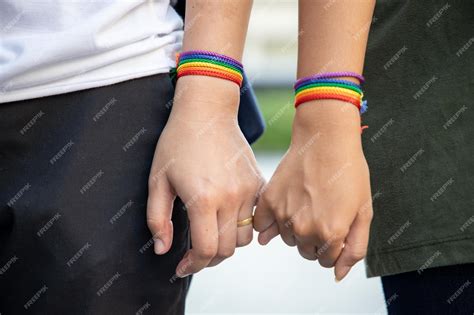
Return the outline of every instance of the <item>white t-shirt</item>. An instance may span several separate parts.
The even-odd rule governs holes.
[[[112,84],[131,79],[169,71],[175,64],[175,54],[181,47],[183,21],[170,5],[169,0],[0,0],[0,103],[34,98],[64,93]]]

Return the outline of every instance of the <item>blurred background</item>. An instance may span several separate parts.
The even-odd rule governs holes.
[[[332,269],[324,269],[316,262],[306,260],[299,256],[297,249],[286,246],[279,237],[263,248],[256,242],[256,234],[251,245],[238,249],[232,258],[215,267],[202,271],[193,278],[187,304],[187,314],[259,314],[263,313],[296,314],[385,314],[385,303],[379,278],[366,279],[363,261],[358,263],[348,276],[340,283],[335,283]],[[296,77],[297,40],[298,36],[297,19],[297,0],[255,0],[250,22],[244,58],[246,72],[255,90],[267,127],[265,134],[253,145],[257,159],[266,178],[270,178],[289,144],[294,111],[292,86]]]

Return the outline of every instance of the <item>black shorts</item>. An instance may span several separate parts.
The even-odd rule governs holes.
[[[160,257],[154,254],[151,235],[146,224],[147,181],[157,140],[169,116],[173,87],[167,74],[162,74],[129,81],[109,86],[37,99],[0,104],[0,311],[2,315],[13,314],[182,314],[190,279],[175,278],[175,268],[189,246],[187,215],[180,201],[176,201],[173,213],[174,232],[173,245],[169,253]]]

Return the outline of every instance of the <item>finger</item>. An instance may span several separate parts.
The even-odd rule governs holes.
[[[341,280],[348,274],[350,270],[356,263],[364,258],[366,254],[368,244],[371,215],[368,216],[364,214],[358,214],[352,225],[347,237],[346,236],[345,245],[340,256],[337,260],[335,266],[335,276],[337,281]]]
[[[243,226],[237,227],[237,247],[245,246],[251,243],[253,236],[253,226],[252,221],[250,224]],[[245,220],[252,217],[254,205],[255,201],[253,200],[249,203],[243,205],[238,214],[238,221]]]
[[[194,208],[188,211],[188,215],[190,223],[190,227],[192,248],[185,255],[176,268],[176,275],[182,278],[199,271],[206,267],[215,256],[217,254],[218,246],[218,238],[214,237],[218,234],[218,228],[216,212],[211,209]]]
[[[237,247],[241,247],[250,244],[253,238],[253,227],[255,218],[253,217],[255,208],[258,201],[259,197],[262,192],[266,182],[254,160],[253,154],[252,152],[250,157],[246,156],[247,164],[251,171],[248,176],[247,183],[250,185],[252,193],[247,202],[245,202],[240,209],[238,215],[238,222],[252,218],[252,221],[247,225],[237,227]]]
[[[256,209],[255,210],[253,226],[256,231],[261,232],[262,232],[270,227],[275,221],[275,219],[271,210],[271,209],[267,203],[266,204],[265,198],[259,198]]]
[[[272,239],[279,235],[279,231],[277,222],[275,220],[272,225],[262,232],[258,234],[258,241],[261,245],[265,245],[269,243]]]
[[[295,246],[296,244],[296,240],[292,230],[291,229],[286,223],[282,223],[278,222],[278,227],[280,235],[283,241],[289,246]]]
[[[329,268],[333,267],[337,259],[341,253],[343,246],[343,240],[334,238],[330,238],[324,243],[318,247],[318,251],[316,253],[319,263],[322,267]]]
[[[171,219],[174,200],[175,196],[172,192],[170,184],[165,176],[161,176],[160,178],[153,178],[150,180],[149,187],[147,205],[147,225],[153,236],[154,242],[154,250],[156,254],[163,254],[169,251],[172,243],[173,233],[173,225]]]
[[[217,213],[218,229],[218,234],[214,236],[218,241],[218,248],[216,256],[212,259],[208,266],[209,267],[215,266],[227,258],[231,257],[234,253],[236,245],[237,233],[237,214],[235,209],[229,209],[225,210],[221,210]]]
[[[305,243],[302,243],[297,240],[297,242],[296,240],[298,250],[301,256],[304,258],[312,261],[317,260],[317,254],[316,256],[317,249],[314,245]]]

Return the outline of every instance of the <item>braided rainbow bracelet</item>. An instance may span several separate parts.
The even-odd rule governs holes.
[[[295,107],[297,107],[303,103],[313,100],[324,99],[334,99],[344,101],[355,105],[359,110],[362,115],[367,109],[367,102],[362,100],[363,94],[360,84],[357,84],[347,80],[337,79],[332,78],[349,77],[353,77],[357,79],[361,82],[365,82],[363,76],[352,72],[331,72],[311,76],[300,79],[294,84],[295,94]]]
[[[177,76],[178,78],[189,75],[199,75],[216,77],[232,81],[239,85],[241,88],[243,79],[243,65],[238,61],[227,56],[208,51],[198,50],[194,50],[181,53],[177,55]]]

